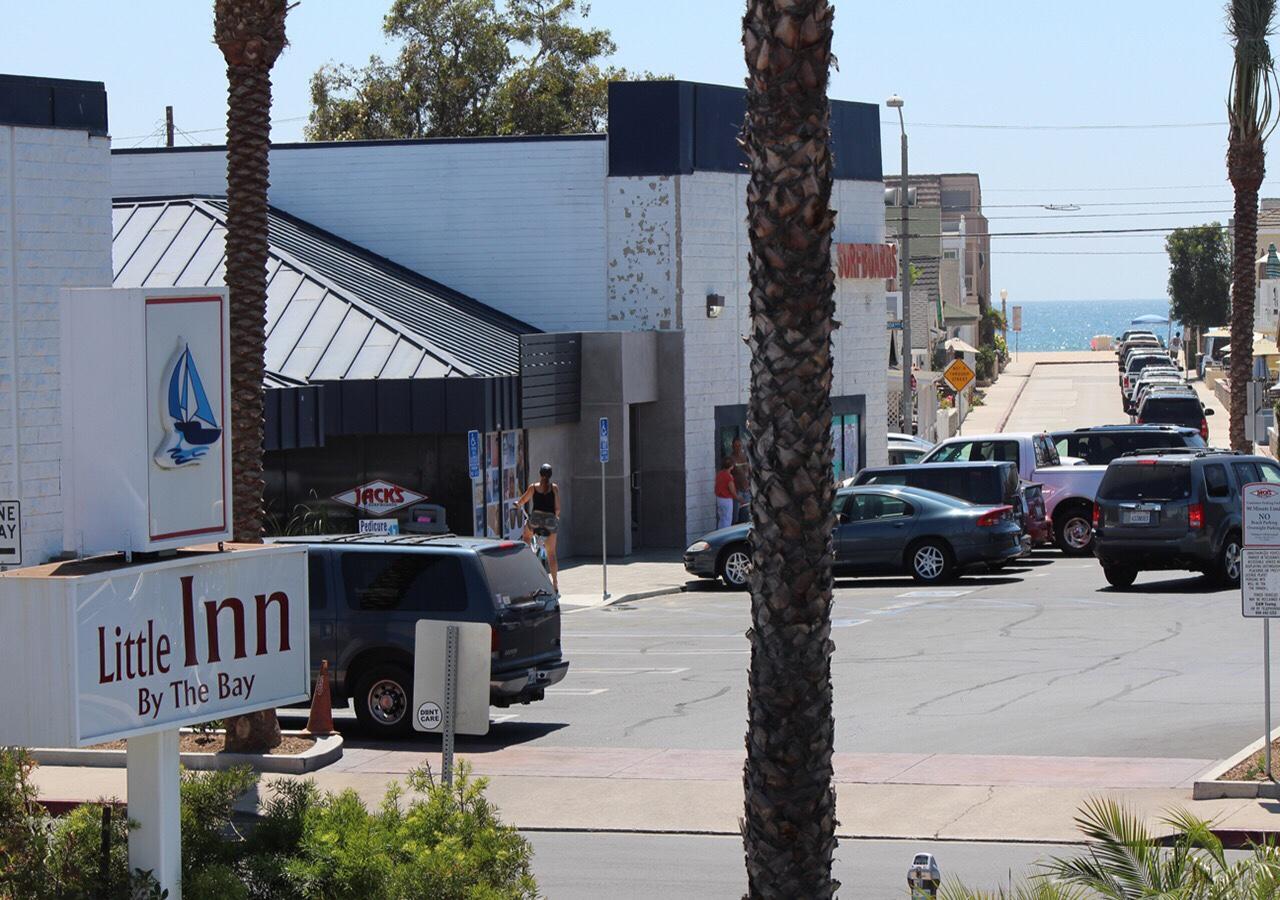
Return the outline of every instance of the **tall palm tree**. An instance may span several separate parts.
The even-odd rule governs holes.
[[[1233,450],[1251,450],[1244,432],[1247,412],[1247,384],[1251,377],[1256,276],[1255,269],[1258,193],[1265,174],[1265,141],[1274,127],[1273,104],[1276,88],[1276,71],[1267,38],[1272,34],[1277,0],[1230,0],[1227,6],[1228,30],[1234,41],[1234,62],[1228,103],[1229,123],[1227,171],[1234,190],[1234,246],[1231,323],[1230,406],[1230,439]]]
[[[285,45],[286,0],[215,0],[214,38],[226,60],[228,81],[226,278],[230,300],[234,536],[237,541],[261,543],[264,513],[263,446],[263,397],[268,239],[268,204],[271,90],[270,71]],[[274,710],[265,710],[228,721],[226,749],[244,752],[264,751],[281,743],[280,731]]]
[[[748,211],[752,364],[748,427],[751,433],[753,546],[751,650],[743,830],[750,897],[831,898],[839,884],[830,875],[835,841],[831,652],[833,484],[830,398],[834,293],[831,248],[833,227],[828,78],[831,56],[833,10],[827,0],[747,0],[743,38],[747,68],[747,113],[742,137],[749,161]]]

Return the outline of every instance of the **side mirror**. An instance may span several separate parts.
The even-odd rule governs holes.
[[[1215,415],[1215,411],[1211,408],[1204,408],[1203,411],[1204,416],[1208,417]]]

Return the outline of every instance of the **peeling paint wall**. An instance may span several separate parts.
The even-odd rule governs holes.
[[[677,249],[678,241],[680,192],[679,176],[640,176],[606,178],[607,260],[607,319],[610,330],[669,330],[682,327],[678,293],[679,278]]]

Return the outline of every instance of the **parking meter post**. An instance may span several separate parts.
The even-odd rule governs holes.
[[[450,624],[447,628],[446,651],[445,707],[443,712],[442,753],[442,777],[445,786],[451,786],[453,781],[454,752],[457,697],[458,657],[458,627]]]
[[[610,596],[607,587],[607,538],[606,497],[606,464],[602,459],[601,466],[601,529],[602,551],[602,600],[608,600]]]

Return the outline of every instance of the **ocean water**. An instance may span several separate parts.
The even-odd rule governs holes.
[[[1169,316],[1168,298],[1145,300],[1103,300],[1099,301],[1065,300],[1022,301],[1022,331],[1017,337],[1017,349],[1029,351],[1089,350],[1089,338],[1099,334],[1118,335],[1129,327],[1135,317],[1150,314]],[[1167,334],[1168,325],[1148,326],[1162,335]],[[1015,335],[1011,330],[1008,336],[1011,352],[1014,347]],[[1012,304],[1009,304],[1009,325],[1012,326]],[[1175,332],[1182,329],[1175,321],[1172,328]]]

